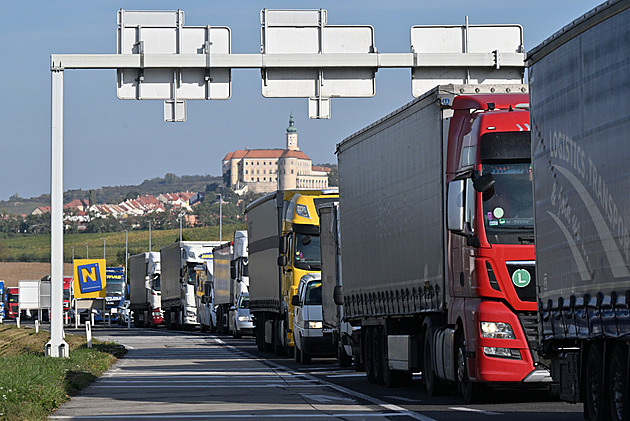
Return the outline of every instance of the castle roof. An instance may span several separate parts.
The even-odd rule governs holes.
[[[284,149],[253,149],[249,150],[238,150],[227,154],[223,160],[226,161],[233,159],[268,159],[291,158],[310,160],[310,159],[304,152]]]

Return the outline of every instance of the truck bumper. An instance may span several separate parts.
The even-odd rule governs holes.
[[[332,339],[332,332],[327,332],[317,336],[309,336],[300,338],[303,347],[303,351],[313,356],[323,357],[336,356],[336,347]]]
[[[528,341],[518,316],[502,303],[485,301],[477,305],[474,318],[474,336],[472,330],[468,331],[469,337],[474,337],[476,343],[474,348],[475,364],[470,364],[471,368],[475,367],[475,373],[469,373],[479,381],[486,382],[504,382],[541,383],[551,381],[548,371],[535,366],[532,352],[529,347]],[[497,322],[510,323],[515,339],[503,339],[482,337],[480,325],[481,321],[490,322]]]

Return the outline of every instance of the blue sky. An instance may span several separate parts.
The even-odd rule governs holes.
[[[602,2],[591,0],[468,1],[452,0],[435,1],[415,0],[393,1],[374,0],[300,1],[271,0],[219,1],[214,0],[162,1],[18,1],[8,8],[0,30],[1,75],[3,100],[0,109],[0,201],[16,193],[23,198],[50,192],[50,54],[116,53],[116,13],[121,8],[129,10],[184,10],[186,26],[230,26],[232,53],[260,53],[260,9],[327,9],[329,25],[372,25],[376,46],[381,53],[409,52],[409,32],[412,25],[463,24],[467,15],[471,24],[521,24],[524,29],[525,51],[530,50],[564,25]],[[376,95],[371,99],[332,99],[332,118],[328,120],[308,120],[307,99],[264,99],[260,90],[260,71],[236,68],[232,73],[232,98],[226,101],[188,101],[188,121],[184,123],[163,123],[163,101],[123,101],[116,98],[115,70],[66,70],[64,78],[64,190],[135,184],[170,172],[180,175],[206,174],[221,175],[221,158],[230,151],[246,148],[282,148],[289,115],[293,111],[301,149],[317,163],[335,162],[335,145],[347,136],[412,99],[409,69],[380,69],[376,76]]]

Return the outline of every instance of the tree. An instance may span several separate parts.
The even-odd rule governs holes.
[[[164,180],[166,184],[172,184],[176,183],[179,179],[174,173],[169,173],[165,174]]]

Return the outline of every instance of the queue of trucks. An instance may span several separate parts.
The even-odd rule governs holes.
[[[583,402],[586,420],[626,420],[630,418],[630,171],[630,149],[624,144],[630,128],[630,0],[610,0],[571,23],[528,53],[529,83],[442,83],[400,108],[342,140],[336,147],[340,188],[321,190],[277,190],[254,201],[245,208],[247,231],[236,231],[231,241],[182,241],[129,258],[130,307],[137,327],[164,324],[169,328],[192,328],[234,335],[253,334],[258,350],[291,356],[306,365],[315,357],[337,357],[340,365],[365,371],[368,382],[393,386],[409,383],[414,373],[421,373],[429,396],[458,391],[468,403],[483,400],[494,387],[547,388],[566,402]],[[7,287],[8,315],[14,312]]]

